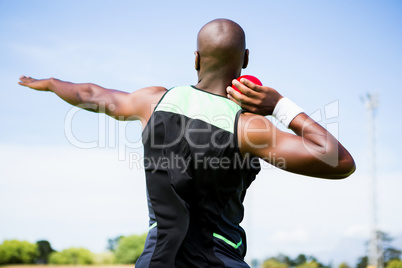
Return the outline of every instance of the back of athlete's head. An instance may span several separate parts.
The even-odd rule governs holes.
[[[248,51],[246,48],[245,34],[242,28],[236,23],[227,19],[217,19],[208,23],[202,27],[198,34],[197,40],[198,64],[198,69],[196,64],[197,71],[202,70],[207,72],[211,71],[226,72],[236,69],[246,68],[248,58]]]

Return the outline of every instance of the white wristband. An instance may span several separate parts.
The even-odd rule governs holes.
[[[272,115],[279,120],[282,124],[288,128],[292,120],[299,114],[304,112],[304,110],[289,99],[285,97],[283,97],[283,98],[279,100],[275,107]]]

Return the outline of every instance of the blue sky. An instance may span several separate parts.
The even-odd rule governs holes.
[[[344,241],[367,240],[370,219],[367,117],[361,98],[368,92],[379,93],[380,105],[377,116],[377,144],[378,192],[380,227],[394,236],[402,235],[402,217],[400,212],[402,181],[399,134],[402,130],[398,120],[402,88],[402,2],[395,1],[247,1],[203,1],[199,3],[187,1],[0,1],[0,71],[2,102],[0,109],[0,240],[14,238],[31,240],[48,239],[57,250],[73,246],[82,246],[98,252],[105,248],[107,238],[123,234],[141,233],[147,230],[144,176],[141,169],[130,165],[130,156],[141,155],[139,123],[117,123],[103,116],[86,112],[78,112],[50,93],[37,92],[18,86],[18,76],[23,74],[38,78],[54,77],[72,82],[91,82],[107,87],[130,92],[149,85],[170,86],[196,84],[196,73],[192,66],[197,31],[208,21],[222,17],[234,20],[244,28],[250,53],[250,65],[243,73],[257,76],[266,85],[273,87],[296,102],[310,114],[322,115],[321,125],[328,126],[355,157],[358,169],[349,179],[337,182],[313,179],[287,173],[267,167],[262,171],[247,197],[244,227],[249,230],[250,256],[261,258],[282,252],[290,255],[302,252],[325,256],[329,261]],[[76,141],[87,142],[88,149],[78,148],[66,131],[70,125]],[[324,112],[326,107],[332,107],[337,116],[329,118]],[[355,250],[365,254],[363,245]],[[122,151],[123,146],[133,147]]]

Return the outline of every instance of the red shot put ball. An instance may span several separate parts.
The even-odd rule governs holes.
[[[260,80],[256,77],[251,75],[244,75],[239,77],[235,80],[238,80],[240,83],[241,78],[244,78],[254,83],[255,84],[262,86],[262,84]],[[237,91],[241,93],[242,93],[236,86],[232,85],[232,89],[233,88]]]

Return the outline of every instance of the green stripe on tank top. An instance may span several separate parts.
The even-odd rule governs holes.
[[[242,240],[240,240],[240,242],[236,244],[231,241],[228,239],[218,234],[214,233],[213,232],[213,236],[224,241],[224,242],[228,244],[236,249],[242,244]]]
[[[173,88],[165,95],[163,99],[156,108],[155,111],[162,111],[182,114],[189,118],[198,119],[234,134],[234,126],[236,113],[242,108],[235,103],[225,97],[216,95],[190,86],[184,86],[182,87],[177,87]]]
[[[157,226],[157,222],[153,223],[149,228],[149,230],[150,230],[156,227]]]

